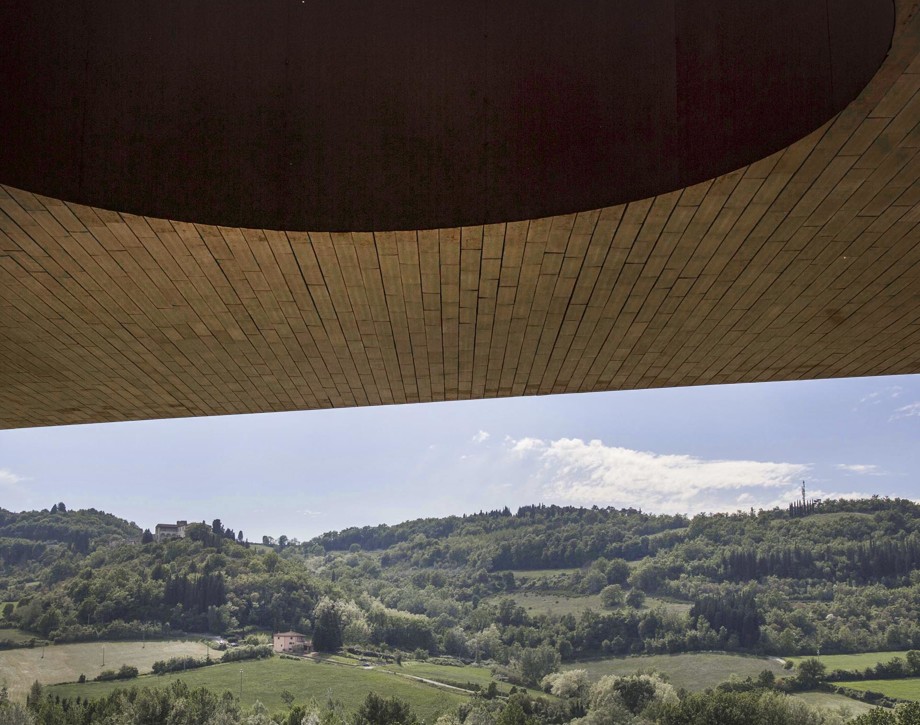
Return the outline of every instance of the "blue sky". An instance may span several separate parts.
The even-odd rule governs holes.
[[[180,519],[210,521],[216,517],[253,540],[283,534],[303,540],[327,530],[534,503],[631,506],[654,512],[729,511],[783,505],[797,495],[802,478],[814,496],[873,494],[920,498],[920,377],[909,376],[652,390],[307,412],[0,431],[0,506],[12,510],[46,508],[61,500],[71,508],[94,507],[110,511],[147,527]]]

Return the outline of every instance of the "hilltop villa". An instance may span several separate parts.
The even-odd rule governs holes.
[[[181,520],[174,524],[157,524],[155,528],[155,539],[158,543],[170,538],[185,538],[186,532],[187,521]]]

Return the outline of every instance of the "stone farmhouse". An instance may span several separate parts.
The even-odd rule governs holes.
[[[280,653],[300,654],[309,653],[313,651],[312,641],[307,636],[297,632],[289,631],[290,632],[275,633],[273,636],[273,651]]]

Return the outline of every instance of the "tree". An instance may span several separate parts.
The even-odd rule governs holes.
[[[240,530],[237,535],[237,539],[239,543],[243,543],[244,541],[244,535],[242,530]]]
[[[30,687],[26,700],[27,706],[33,709],[37,709],[40,705],[43,698],[43,688],[39,681],[36,679]]]
[[[313,643],[316,650],[322,652],[337,652],[343,645],[343,630],[341,618],[336,602],[324,596],[317,605],[314,611],[315,618]]]
[[[288,544],[289,540],[287,536],[282,534],[277,541],[279,549],[284,549]]]
[[[600,593],[601,602],[605,608],[612,609],[622,606],[624,599],[624,593],[622,587],[618,584],[612,584],[603,588]]]
[[[50,510],[50,513],[54,514],[58,513],[58,508],[57,504],[56,504],[52,506]]]
[[[612,584],[625,584],[629,576],[631,570],[629,564],[623,559],[617,558],[612,560],[607,564],[606,571],[607,581]]]
[[[374,692],[370,692],[367,696],[355,715],[354,725],[414,725],[419,721],[407,703],[395,697],[385,699]]]
[[[212,521],[212,532],[218,536],[222,536],[224,532],[224,528],[220,519],[217,518]]]
[[[541,685],[543,689],[558,697],[584,699],[588,694],[591,684],[587,671],[583,669],[575,669],[548,675],[542,679]]]
[[[275,551],[270,551],[263,557],[263,563],[267,572],[274,572],[281,561],[281,559]]]
[[[510,699],[502,710],[498,717],[495,721],[496,725],[527,725],[529,720],[520,703],[515,699]]]
[[[589,594],[598,594],[607,584],[607,576],[596,570],[592,569],[583,576],[581,586],[584,593]]]
[[[898,725],[920,725],[920,703],[916,702],[901,704],[897,707],[896,712]]]
[[[826,670],[825,665],[819,660],[815,658],[808,658],[799,663],[798,668],[798,672],[796,678],[797,682],[802,689],[814,689],[824,677]]]
[[[881,708],[876,708],[850,721],[850,725],[899,725],[895,715]]]
[[[543,678],[557,670],[559,666],[560,658],[555,649],[546,645],[535,648],[527,648],[522,651],[518,665],[520,676],[523,682],[535,686],[539,684]]]
[[[633,588],[627,593],[625,601],[627,605],[638,610],[644,605],[646,597],[645,593],[640,589]]]
[[[154,537],[149,529],[145,529],[142,535],[141,542],[143,544],[148,544],[154,542]]]
[[[20,704],[15,702],[4,702],[0,707],[0,722],[4,725],[34,725],[35,720],[31,712]]]
[[[57,505],[59,514],[60,513],[66,513],[67,509],[64,503],[60,501]]]

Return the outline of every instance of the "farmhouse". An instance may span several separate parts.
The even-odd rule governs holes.
[[[158,543],[170,538],[185,538],[186,532],[187,521],[181,520],[174,524],[157,524],[155,528],[155,539]]]
[[[275,652],[284,653],[308,653],[313,651],[312,641],[302,634],[292,631],[287,632],[273,634],[273,648]]]

